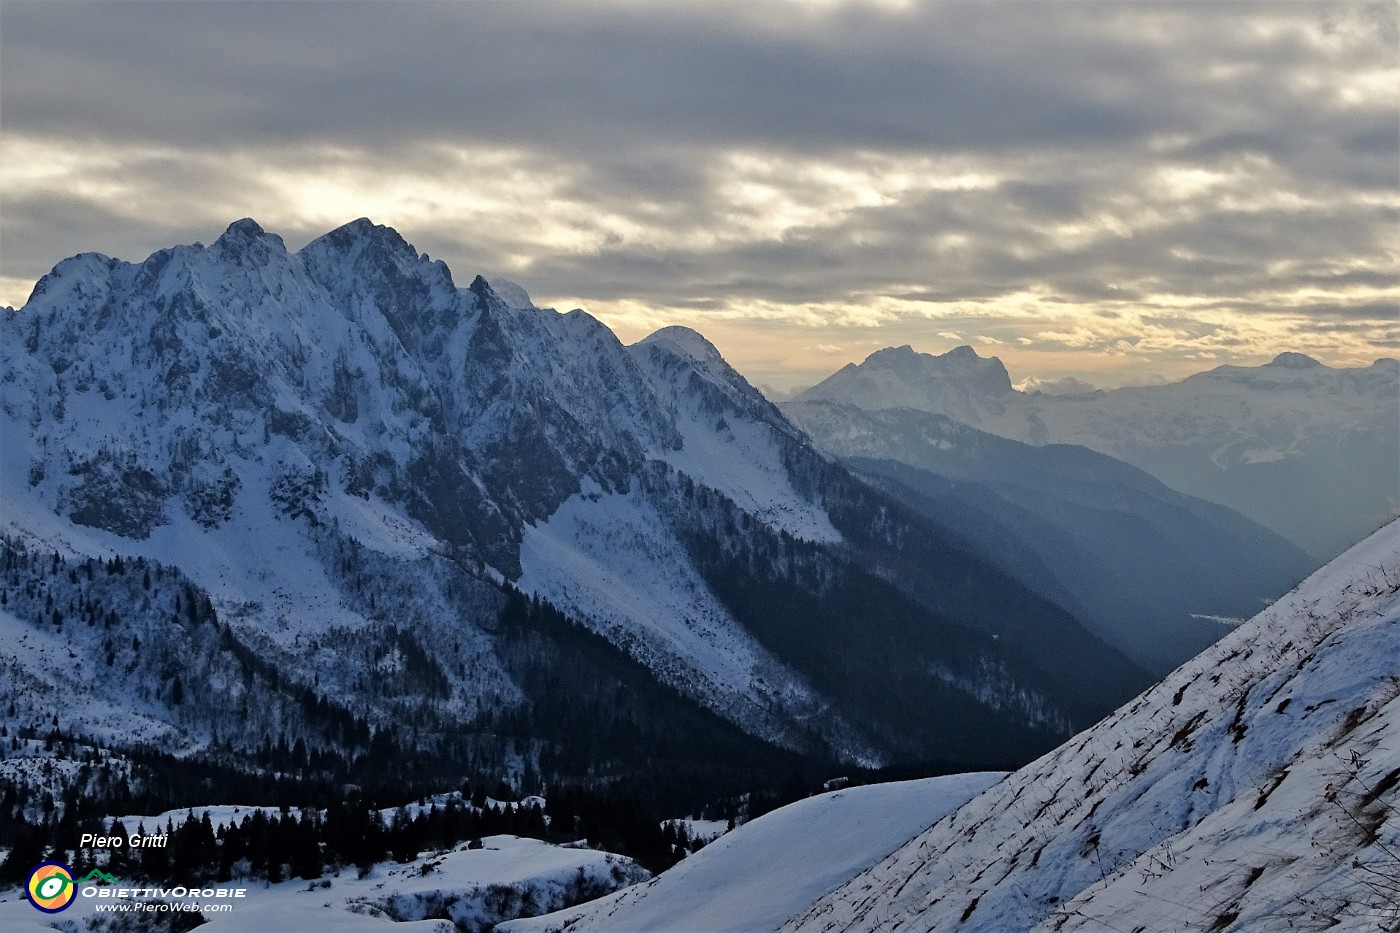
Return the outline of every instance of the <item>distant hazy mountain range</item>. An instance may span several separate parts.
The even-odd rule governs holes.
[[[1329,558],[1400,512],[1400,362],[1384,358],[1363,369],[1333,369],[1299,353],[1284,353],[1260,367],[1222,366],[1175,383],[1068,395],[1016,392],[1001,361],[981,358],[968,346],[937,356],[918,353],[907,346],[878,351],[859,364],[851,364],[794,398],[798,401],[829,401],[872,411],[905,407],[943,415],[986,432],[1032,444],[1078,444],[1141,468],[1176,490],[1229,507],[1288,538],[1319,561]]]

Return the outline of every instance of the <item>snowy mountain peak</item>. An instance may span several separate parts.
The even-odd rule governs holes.
[[[698,363],[709,365],[718,362],[728,367],[718,350],[700,333],[690,328],[677,325],[660,329],[640,341],[640,345],[663,344],[673,351]]]
[[[365,320],[386,317],[406,346],[443,346],[428,331],[456,326],[463,303],[446,264],[428,260],[392,228],[361,218],[311,241],[297,255],[304,270],[339,307],[353,310],[351,315]]]
[[[900,346],[883,348],[872,353],[867,358],[866,363],[882,363],[886,364],[915,359],[922,355],[913,350],[912,346],[906,344]]]
[[[359,218],[331,231],[311,242],[301,251],[303,255],[318,255],[331,254],[351,259],[365,255],[393,260],[406,267],[422,264],[427,260],[393,228],[376,224],[366,218]]]
[[[928,362],[936,359],[930,355],[920,354],[907,344],[899,347],[886,348],[876,351],[868,356],[864,362],[855,367],[856,371],[864,369],[882,369],[901,376],[916,377],[924,372],[928,367]]]
[[[45,275],[39,279],[35,289],[36,294],[44,293],[52,283],[62,280],[105,278],[111,270],[121,265],[121,261],[98,252],[82,252],[60,261]]]
[[[113,271],[122,265],[119,261],[100,253],[87,252],[75,255],[61,261],[48,273],[40,278],[23,306],[18,311],[35,306],[39,303],[60,303],[70,300],[90,300],[95,296],[104,294]],[[17,321],[23,315],[18,312],[15,317]]]
[[[330,232],[325,236],[350,242],[359,241],[381,240],[390,243],[407,245],[397,230],[386,225],[377,224],[368,218],[362,217],[349,222]]]
[[[230,258],[239,265],[266,266],[273,263],[284,267],[289,256],[282,238],[266,231],[253,219],[245,218],[231,224],[226,230],[208,249],[213,255]]]
[[[514,281],[498,277],[491,285],[492,290],[509,306],[513,308],[531,308],[535,306],[526,289]]]
[[[628,349],[635,357],[649,362],[651,370],[682,370],[709,386],[710,397],[705,405],[717,411],[725,407],[785,434],[792,434],[794,429],[772,404],[723,358],[718,349],[697,331],[683,326],[669,326],[655,332]]]
[[[991,396],[1000,396],[1012,391],[1009,374],[1000,360],[995,357],[981,358],[971,346],[961,345],[941,355],[919,353],[907,344],[899,347],[887,348],[872,353],[856,370],[887,370],[901,378],[921,380],[938,379],[956,379],[965,383],[975,392]]]
[[[231,241],[260,238],[268,234],[253,218],[244,218],[231,223],[219,240],[227,239]]]
[[[1264,365],[1293,369],[1308,369],[1320,367],[1323,365],[1320,361],[1301,353],[1287,351],[1278,354],[1270,363]]]
[[[490,298],[495,298],[501,300],[489,283],[483,276],[478,274],[468,287],[468,290],[475,295],[484,304],[489,304]]]
[[[877,351],[857,365],[848,365],[820,383],[795,396],[794,401],[828,400],[852,404],[865,409],[912,408],[939,412],[971,424],[978,424],[986,411],[999,411],[1008,397],[1014,394],[1009,373],[997,357],[982,358],[970,346],[961,346],[939,356],[921,353],[906,345]]]

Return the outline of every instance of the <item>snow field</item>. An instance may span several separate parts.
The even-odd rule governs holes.
[[[775,928],[866,867],[879,860],[928,825],[1002,779],[1002,773],[974,773],[912,781],[852,787],[809,798],[771,812],[736,828],[646,884],[631,887],[573,910],[502,925],[499,933],[656,933],[660,931],[695,933],[752,933]]]

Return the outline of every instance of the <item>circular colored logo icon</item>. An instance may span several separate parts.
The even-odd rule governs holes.
[[[71,868],[64,863],[53,861],[46,861],[35,867],[30,875],[26,885],[28,898],[34,907],[43,912],[56,913],[69,907],[77,895]]]

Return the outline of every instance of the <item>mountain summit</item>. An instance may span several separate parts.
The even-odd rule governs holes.
[[[960,346],[938,356],[920,353],[907,345],[875,351],[860,364],[849,364],[825,380],[795,396],[793,401],[836,401],[870,410],[893,408],[912,408],[943,413],[974,424],[980,421],[985,410],[1001,411],[1001,398],[1013,392],[1009,374],[998,358],[981,358],[971,346]]]
[[[1323,366],[1318,360],[1301,353],[1287,351],[1277,355],[1268,365],[1278,367],[1294,369],[1311,369]]]

